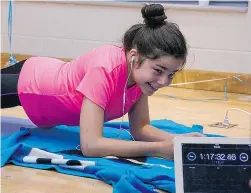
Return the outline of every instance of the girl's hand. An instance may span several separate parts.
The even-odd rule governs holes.
[[[160,157],[166,159],[173,159],[174,157],[174,145],[173,140],[167,140],[165,141],[159,142],[159,148],[155,155],[153,156]],[[203,134],[198,132],[191,132],[193,133],[180,134],[181,136],[190,137],[205,137],[207,136]]]

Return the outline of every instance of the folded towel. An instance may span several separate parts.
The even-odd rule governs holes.
[[[37,128],[20,128],[20,130],[8,136],[2,136],[1,157],[1,167],[11,163],[15,165],[40,169],[54,169],[59,172],[66,174],[97,179],[109,184],[113,185],[113,192],[117,193],[138,192],[158,192],[154,189],[160,189],[168,192],[175,193],[174,161],[151,157],[129,158],[124,158],[112,156],[100,158],[90,158],[84,157],[78,149],[80,143],[79,134],[79,127],[58,126],[48,130]],[[178,134],[193,132],[199,132],[203,133],[203,127],[199,125],[194,125],[191,127],[176,123],[170,120],[156,120],[151,122],[152,125],[165,131]],[[118,130],[121,123],[115,122],[109,122],[104,124],[103,133],[105,137],[112,138],[117,138]],[[128,130],[129,126],[128,122],[122,122],[123,129],[120,134],[120,138],[126,140],[131,140]],[[221,137],[220,135],[206,134],[210,137]]]

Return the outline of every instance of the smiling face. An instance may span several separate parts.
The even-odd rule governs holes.
[[[150,96],[160,88],[165,87],[170,85],[174,77],[175,73],[181,69],[183,64],[184,60],[180,59],[176,59],[172,57],[168,56],[164,56],[158,59],[146,59],[139,65],[135,62],[132,66],[132,81],[136,83],[141,89],[144,94],[148,96]]]

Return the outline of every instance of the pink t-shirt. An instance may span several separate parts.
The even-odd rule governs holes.
[[[79,125],[81,107],[84,96],[88,98],[105,110],[105,122],[123,116],[123,98],[124,88],[127,78],[127,67],[125,53],[124,49],[116,46],[106,45],[95,49],[69,62],[65,62],[54,58],[44,57],[30,57],[25,63],[20,74],[18,86],[18,92],[21,103],[25,111],[32,122],[38,126],[73,125]],[[132,106],[139,98],[142,93],[139,87],[136,85],[126,90],[126,101],[124,113],[127,113]]]

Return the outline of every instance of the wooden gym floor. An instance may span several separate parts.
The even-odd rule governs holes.
[[[222,134],[231,137],[251,137],[251,121],[250,116],[238,111],[229,111],[229,117],[230,123],[238,124],[238,126],[228,129],[217,128],[209,127],[208,125],[223,120],[227,109],[235,107],[251,112],[251,105],[250,96],[238,94],[229,94],[229,99],[227,102],[221,101],[192,101],[172,99],[156,94],[149,99],[151,119],[169,119],[182,124],[190,126],[193,124],[199,124],[203,126],[206,133]],[[91,179],[61,174],[54,171],[47,171],[7,165],[1,169],[1,185],[3,193],[47,193],[51,192],[58,193],[76,193],[80,192],[91,193],[112,193],[112,187],[102,182]],[[223,98],[224,96],[222,92],[203,91],[189,89],[169,88],[165,88],[164,93],[174,96],[191,99],[196,98],[205,98],[212,97]],[[22,108],[20,107],[2,110],[1,111],[2,116],[9,116],[27,118]],[[123,120],[127,120],[126,115]]]

